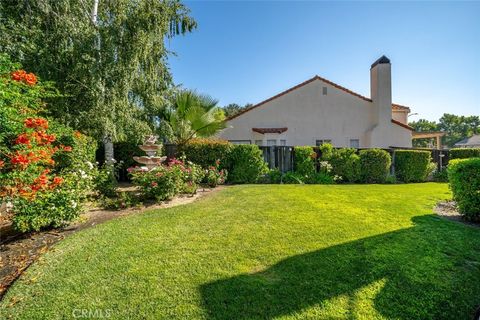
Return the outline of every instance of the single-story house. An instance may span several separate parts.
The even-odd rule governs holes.
[[[456,143],[455,143],[454,147],[459,148],[480,148],[480,134],[476,134],[478,135],[474,135],[468,138],[466,138]]]
[[[366,97],[321,77],[316,76],[251,107],[227,119],[227,128],[218,133],[220,138],[236,143],[241,143],[263,145],[287,145],[291,146],[312,145],[319,145],[325,142],[329,142],[338,147],[347,147],[365,148],[378,147],[382,148],[395,147],[412,147],[412,129],[407,122],[410,107],[392,103],[391,82],[391,63],[387,57],[383,56],[371,65],[370,76],[371,97]]]

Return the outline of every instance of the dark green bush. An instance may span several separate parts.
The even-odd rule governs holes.
[[[476,221],[480,221],[480,158],[471,158],[467,159],[459,159],[451,161],[448,166],[448,175],[449,185],[452,191],[454,200],[456,201],[459,211],[467,220]]]
[[[283,175],[282,182],[286,184],[303,184],[304,182],[304,177],[301,175],[295,172],[287,172]]]
[[[197,164],[205,168],[216,165],[217,160],[219,160],[221,169],[225,168],[228,157],[233,148],[233,145],[227,141],[222,140],[204,139],[195,139],[180,147],[178,151],[179,154],[184,154],[187,160]]]
[[[397,179],[406,183],[413,182],[421,182],[425,181],[427,177],[432,171],[432,160],[430,151],[410,150],[395,150],[395,174]]]
[[[315,164],[316,160],[316,154],[312,147],[306,146],[299,146],[294,148],[295,162],[295,173],[300,176],[301,176],[303,181],[307,183],[312,180],[316,172]]]
[[[360,180],[360,157],[356,154],[356,150],[353,148],[342,148],[338,149],[333,149],[330,153],[329,159],[326,160],[331,164],[332,168],[331,173],[335,176],[341,177],[341,181],[346,182],[356,182]]]
[[[262,176],[268,172],[268,168],[267,165],[263,159],[262,151],[255,145],[248,145],[234,145],[232,148],[227,161],[228,171],[228,181],[232,183],[256,183]]]
[[[452,159],[463,159],[475,157],[480,157],[480,148],[454,148],[449,150],[449,158]]]
[[[391,156],[387,151],[379,149],[368,149],[359,151],[360,161],[361,181],[368,183],[384,183],[387,177],[391,163]]]

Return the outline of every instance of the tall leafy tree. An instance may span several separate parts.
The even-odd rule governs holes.
[[[46,80],[53,80],[64,94],[63,98],[51,104],[50,114],[63,122],[109,143],[126,139],[130,137],[135,139],[149,131],[148,120],[150,115],[158,111],[164,104],[163,94],[172,84],[172,78],[167,65],[168,50],[165,46],[165,40],[193,30],[197,23],[190,17],[188,8],[176,0],[30,0],[18,1],[0,0],[0,50],[7,53]]]
[[[442,144],[452,148],[456,142],[457,142],[464,138],[469,137],[475,134],[480,134],[480,116],[461,116],[450,114],[444,114],[439,120],[438,122],[421,119],[415,122],[408,123],[417,131],[444,131],[446,134],[443,138]],[[415,147],[424,147],[428,145],[430,139],[419,139],[413,141]]]
[[[187,90],[180,90],[173,98],[172,104],[164,110],[162,117],[164,119],[159,128],[162,135],[166,137],[169,141],[178,145],[183,145],[193,138],[198,137],[209,137],[214,135],[225,127],[225,116],[223,110],[217,106],[218,102],[209,96],[197,94],[196,92]]]
[[[248,103],[243,106],[240,105],[236,103],[232,103],[223,107],[224,112],[226,117],[231,117],[243,111],[244,110],[249,108],[253,106],[253,104]]]

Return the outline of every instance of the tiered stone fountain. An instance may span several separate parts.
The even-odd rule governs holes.
[[[146,137],[143,145],[140,145],[139,148],[145,152],[148,156],[134,156],[133,159],[137,162],[143,165],[142,169],[146,169],[149,171],[160,165],[160,164],[166,160],[166,156],[160,157],[162,156],[157,156],[157,152],[161,149],[162,144],[156,144],[157,140],[157,137],[153,135]]]

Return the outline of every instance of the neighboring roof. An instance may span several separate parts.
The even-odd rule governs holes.
[[[228,121],[233,119],[245,113],[269,102],[284,95],[302,87],[316,80],[322,81],[334,87],[350,94],[368,102],[372,102],[371,99],[354,92],[346,88],[328,80],[317,75],[312,78],[303,82],[280,93],[276,95],[257,104],[245,109],[238,113],[226,119]],[[396,104],[392,104],[392,110],[408,110],[409,113],[411,108]]]
[[[474,135],[468,138],[466,138],[456,143],[455,142],[455,146],[460,146],[458,145],[467,146],[480,146],[480,134],[476,134],[478,135]]]
[[[393,119],[392,118],[391,122],[404,128],[412,131],[416,130],[414,128],[408,125]]]
[[[287,127],[283,127],[281,128],[252,128],[252,131],[263,134],[268,133],[277,133],[279,134],[284,132],[288,130],[288,128]]]
[[[406,111],[410,112],[411,111],[409,107],[397,104],[392,104],[392,110],[397,110]]]

